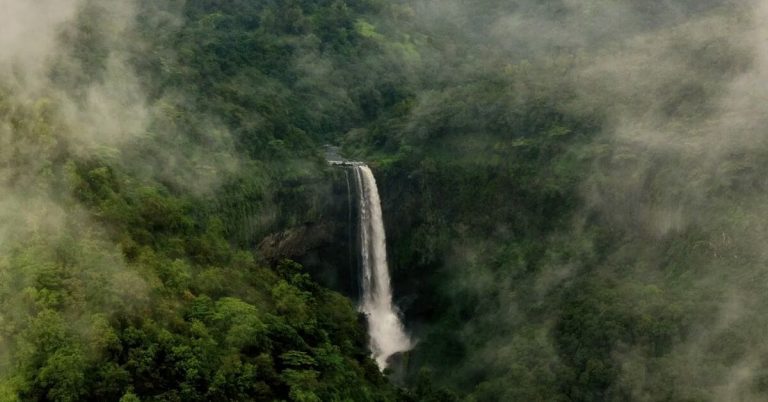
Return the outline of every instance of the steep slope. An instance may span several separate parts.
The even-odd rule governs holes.
[[[1,77],[7,88],[0,97],[2,204],[0,271],[2,275],[2,357],[0,385],[3,400],[103,401],[286,400],[394,400],[408,397],[389,384],[369,356],[364,326],[349,299],[315,284],[298,264],[287,261],[270,264],[254,252],[258,242],[269,233],[322,218],[331,183],[319,153],[320,144],[358,115],[359,106],[345,93],[331,94],[336,88],[319,86],[310,68],[328,68],[362,49],[351,18],[365,7],[348,8],[344,3],[261,4],[252,2],[77,2],[20,4],[7,19],[36,15],[56,16],[60,20],[36,22],[47,35],[38,52],[16,52]],[[314,56],[324,59],[311,66],[301,61]],[[28,64],[49,66],[34,71],[23,68]]]

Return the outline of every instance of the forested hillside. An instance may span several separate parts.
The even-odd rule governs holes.
[[[240,2],[50,2],[35,4],[14,1],[3,36],[34,40],[34,52],[8,52],[0,105],[2,144],[1,294],[2,310],[2,400],[100,401],[289,400],[305,401],[410,399],[387,381],[368,356],[365,328],[350,300],[313,282],[300,265],[287,260],[272,264],[253,251],[261,237],[319,217],[330,184],[319,149],[332,133],[344,131],[363,116],[359,102],[331,99],[336,86],[312,79],[366,51],[354,29],[354,14],[366,11],[365,5]],[[35,28],[48,32],[44,39],[33,35]],[[32,26],[15,25],[19,17]],[[38,13],[52,20],[36,20]],[[29,69],[38,62],[47,67]]]
[[[767,61],[764,1],[560,0],[185,0],[6,0],[0,8],[0,401],[701,401],[758,401],[768,394],[766,263],[768,143],[765,131]],[[342,169],[326,164],[324,145],[338,146],[345,157],[369,163],[379,182],[395,299],[415,346],[383,374],[370,355],[365,316],[358,312],[349,193]]]

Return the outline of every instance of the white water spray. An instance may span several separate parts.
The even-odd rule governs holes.
[[[410,350],[413,344],[408,336],[393,304],[386,250],[386,241],[379,195],[375,179],[371,170],[365,164],[354,164],[354,168],[359,194],[359,216],[362,275],[361,281],[362,295],[360,310],[367,315],[371,352],[378,365],[382,370],[386,368],[388,358],[399,352]]]

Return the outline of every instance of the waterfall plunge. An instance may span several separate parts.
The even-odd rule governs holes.
[[[361,279],[362,297],[360,309],[367,316],[370,340],[370,347],[372,354],[378,365],[382,370],[386,368],[388,358],[397,353],[411,349],[412,343],[406,333],[393,304],[386,250],[386,241],[379,194],[374,176],[369,167],[363,164],[355,164],[353,168],[359,193],[359,222],[362,275]]]

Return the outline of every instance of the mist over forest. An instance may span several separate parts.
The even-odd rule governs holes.
[[[760,401],[768,399],[768,91],[768,0],[0,0],[0,401],[400,401]]]

